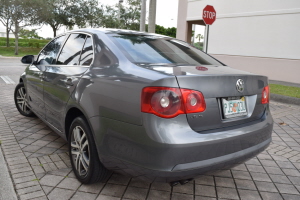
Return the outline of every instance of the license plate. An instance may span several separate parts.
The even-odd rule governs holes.
[[[245,97],[239,97],[237,98],[222,98],[223,112],[225,118],[231,118],[243,116],[247,115],[246,102]]]

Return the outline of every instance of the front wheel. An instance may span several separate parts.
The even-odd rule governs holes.
[[[31,110],[28,104],[27,97],[27,93],[25,88],[24,83],[21,82],[16,86],[14,94],[14,98],[15,104],[18,110],[23,116],[30,117],[34,116],[34,114]]]
[[[72,123],[70,128],[68,141],[69,147],[69,153],[72,166],[74,172],[78,180],[82,183],[89,184],[105,180],[111,174],[110,171],[105,168],[100,161],[98,155],[93,136],[89,127],[87,123],[83,117],[76,117]]]

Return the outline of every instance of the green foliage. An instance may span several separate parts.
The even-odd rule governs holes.
[[[101,7],[102,11],[102,19],[100,24],[98,25],[107,28],[130,29],[128,30],[139,30],[140,22],[140,15],[141,7],[140,0],[127,0],[127,2],[122,3],[120,6],[120,22],[118,19],[119,7],[119,3],[114,6],[103,6]]]
[[[166,34],[165,35],[176,38],[176,33],[177,29],[174,27],[170,28],[167,28],[166,30]]]
[[[102,12],[98,5],[98,0],[45,0],[40,3],[43,11],[37,14],[39,19],[37,23],[49,25],[52,28],[54,33],[54,37],[56,36],[56,32],[61,26],[65,26],[71,29],[76,25],[80,27],[85,27],[89,26],[94,27],[98,25],[100,20],[99,15],[100,17]]]
[[[203,50],[203,42],[197,42],[193,44],[195,47],[201,50]]]
[[[166,28],[162,26],[158,25],[156,25],[155,32],[155,33],[168,36],[171,37],[176,38],[176,33],[177,29],[174,27],[170,28]],[[146,31],[148,31],[148,25],[146,25]]]
[[[71,13],[71,17],[74,24],[81,28],[90,27],[98,27],[101,23],[102,12],[102,8],[98,6],[100,5],[99,4],[97,0],[76,0],[76,4],[72,4],[69,9],[69,13]]]
[[[50,40],[31,39],[19,39],[18,45],[21,47],[29,47],[40,48],[46,45],[49,41]],[[6,38],[2,37],[0,37],[0,46],[6,46]],[[10,46],[14,46],[15,44],[15,40],[14,38],[10,38],[9,41]]]
[[[201,34],[197,34],[196,37],[196,39],[198,39],[200,43],[201,39],[204,39],[204,36]]]
[[[18,48],[19,52],[18,57],[21,57],[27,55],[37,55],[41,50],[41,48],[37,48],[33,47],[35,48],[24,47],[20,47]],[[15,51],[14,47],[1,47],[0,50],[0,55],[5,56],[17,56],[15,55],[14,54],[14,49]]]
[[[39,5],[43,5],[41,0],[1,0],[0,5],[0,20],[1,22],[5,21],[7,23],[3,24],[8,28],[8,23],[10,28],[10,29],[14,34],[16,39],[15,46],[15,55],[18,55],[18,43],[19,31],[20,31],[22,27],[33,25],[37,23],[38,16],[37,13],[41,13],[43,8]]]
[[[37,43],[35,42],[42,43],[47,43],[52,39],[50,38],[48,39],[20,39],[17,41],[22,42],[30,42]],[[6,38],[4,37],[0,37],[0,42],[2,41],[6,41]],[[14,42],[15,40],[14,38],[10,38],[9,40],[10,42]]]
[[[282,95],[287,96],[298,98],[300,98],[300,88],[298,87],[287,86],[275,84],[270,84],[270,93]]]
[[[39,36],[36,31],[37,29],[28,30],[26,29],[21,29],[19,33],[19,37],[26,39],[41,39],[43,38]]]

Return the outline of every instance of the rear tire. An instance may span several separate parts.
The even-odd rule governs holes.
[[[28,104],[27,96],[27,92],[26,90],[23,81],[16,86],[14,93],[14,98],[15,104],[19,112],[24,116],[29,117],[33,117],[34,115],[34,114],[31,110]]]
[[[68,141],[70,158],[73,170],[76,176],[79,181],[85,184],[89,184],[99,182],[107,179],[111,173],[111,172],[104,167],[100,161],[98,155],[93,136],[86,120],[81,116],[74,119],[69,130],[69,136]]]

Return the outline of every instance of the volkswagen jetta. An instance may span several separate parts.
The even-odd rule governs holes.
[[[29,55],[22,58],[22,62],[29,65],[20,78],[20,82],[15,88],[15,104],[21,114],[27,116],[36,115],[68,142],[70,158],[75,175],[82,183],[92,183],[105,179],[112,171],[151,181],[176,182],[184,182],[199,175],[216,170],[226,169],[246,161],[261,152],[270,144],[273,122],[269,109],[269,89],[267,77],[253,74],[231,68],[187,43],[176,39],[160,35],[125,30],[103,29],[82,29],[75,31],[71,31],[58,36],[48,43],[37,56]]]

